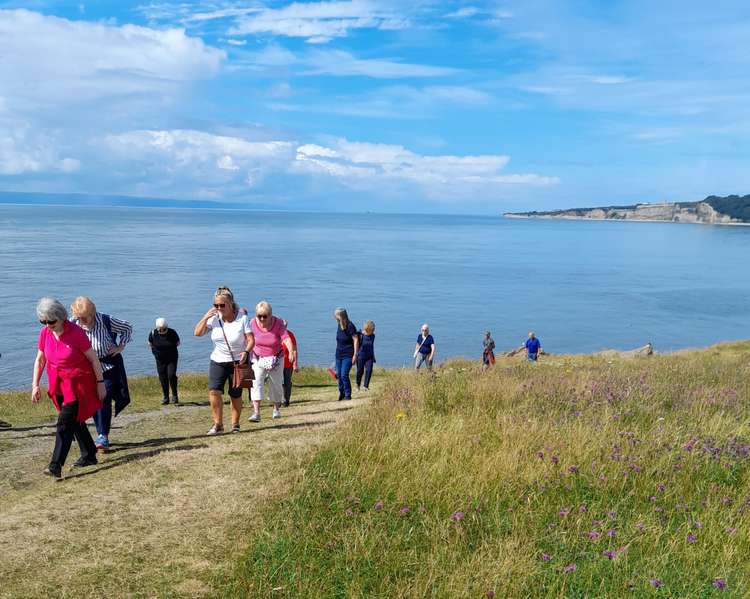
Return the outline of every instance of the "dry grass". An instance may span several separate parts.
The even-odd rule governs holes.
[[[354,412],[361,402],[335,402],[336,392],[321,372],[309,371],[300,375],[292,404],[280,421],[272,421],[266,408],[260,425],[243,421],[243,433],[210,438],[204,435],[210,424],[209,408],[201,405],[206,395],[198,381],[181,389],[183,406],[153,409],[160,396],[152,381],[135,381],[134,408],[115,420],[112,451],[101,459],[97,467],[68,473],[57,483],[40,475],[51,453],[54,429],[46,426],[1,432],[0,479],[0,546],[5,549],[0,556],[0,597],[192,597],[213,594],[217,585],[231,573],[234,562],[248,535],[270,517],[312,453],[326,441],[331,428]],[[22,415],[31,422],[39,415],[34,411]],[[77,456],[77,447],[72,447],[69,465]]]

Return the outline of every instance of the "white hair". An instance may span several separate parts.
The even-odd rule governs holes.
[[[161,317],[160,317],[155,320],[155,327],[159,329],[166,328],[167,328],[167,322],[165,318]]]
[[[65,308],[61,302],[55,298],[49,297],[44,297],[39,300],[36,309],[37,315],[40,320],[61,320],[63,321],[68,319],[68,314]]]

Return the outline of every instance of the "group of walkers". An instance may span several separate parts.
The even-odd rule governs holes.
[[[69,312],[56,298],[42,298],[37,305],[37,313],[41,326],[33,371],[31,400],[35,403],[41,400],[40,379],[45,368],[48,376],[48,394],[58,411],[54,451],[45,474],[59,478],[73,439],[77,441],[81,454],[74,467],[90,466],[97,463],[96,452],[109,450],[112,419],[131,402],[122,352],[132,339],[133,328],[127,321],[99,312],[91,298],[82,296],[74,299]],[[272,404],[272,419],[280,418],[282,406],[290,406],[293,373],[299,370],[297,339],[267,301],[257,302],[252,317],[246,308],[240,308],[229,287],[219,287],[214,294],[212,305],[195,325],[194,336],[209,336],[213,346],[209,357],[208,396],[213,422],[206,435],[214,436],[223,433],[223,397],[226,390],[229,396],[232,434],[240,432],[243,388],[248,388],[252,410],[248,420],[256,424],[261,421],[260,405],[265,399]],[[335,377],[338,381],[339,401],[352,400],[351,370],[356,364],[356,388],[368,392],[375,362],[375,323],[368,319],[359,331],[343,307],[334,311],[336,323]],[[148,337],[163,395],[162,404],[179,404],[177,371],[180,337],[161,316]],[[432,368],[437,346],[427,323],[420,330],[414,350],[414,369]],[[531,332],[526,343],[509,356],[525,348],[529,360],[535,361],[542,351],[540,342]],[[483,364],[485,369],[494,363],[495,344],[488,330],[483,343]],[[93,416],[98,436],[93,440],[85,422]]]

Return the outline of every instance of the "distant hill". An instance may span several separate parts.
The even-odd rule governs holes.
[[[726,197],[710,196],[701,201],[694,202],[637,204],[624,206],[609,206],[589,208],[579,208],[550,211],[537,211],[503,214],[508,218],[547,218],[570,219],[619,220],[631,220],[709,224],[750,224],[750,195],[741,196],[731,195]]]
[[[7,192],[0,191],[0,204],[45,205],[61,205],[99,207],[130,207],[153,208],[227,209],[241,209],[274,210],[279,207],[268,204],[237,202],[226,202],[206,200],[187,200],[108,195],[74,194],[39,193]]]

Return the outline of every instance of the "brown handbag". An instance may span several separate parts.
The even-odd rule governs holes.
[[[233,362],[233,372],[231,384],[231,387],[236,389],[241,388],[252,389],[254,378],[254,373],[249,361],[249,355],[248,358],[248,362],[241,364],[235,359],[224,329],[221,318],[219,318],[219,321],[226,344]]]

